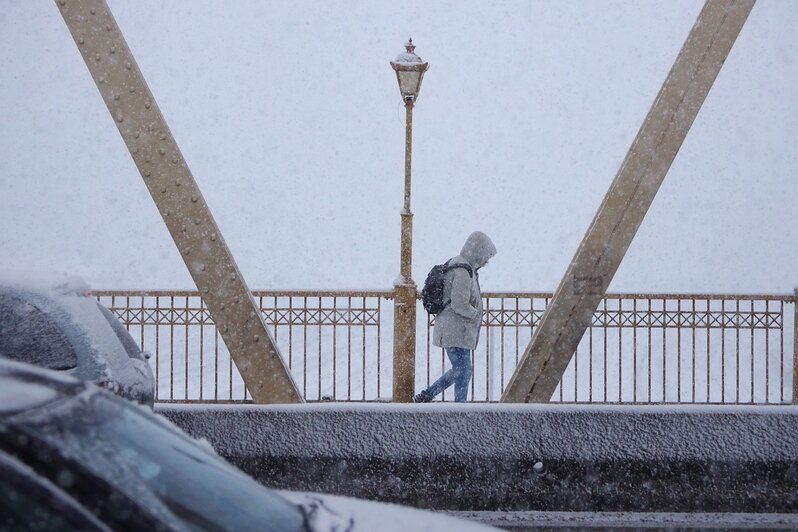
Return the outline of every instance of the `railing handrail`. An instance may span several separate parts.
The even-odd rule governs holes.
[[[253,297],[371,297],[381,297],[388,299],[393,298],[394,290],[320,290],[304,289],[302,290],[251,290]],[[110,297],[114,296],[121,297],[129,296],[134,297],[198,297],[202,295],[196,290],[181,290],[159,289],[154,290],[126,289],[100,289],[91,291],[94,296]]]
[[[795,294],[745,294],[691,293],[606,293],[603,298],[608,299],[677,300],[738,300],[757,300],[780,301],[793,304],[796,300]],[[481,295],[486,298],[551,298],[554,294],[550,292],[504,292],[484,291]]]
[[[794,294],[731,294],[709,293],[609,293],[605,294],[604,299],[681,300],[709,300],[713,301],[736,300],[778,301],[788,303],[795,303],[798,297]],[[393,289],[370,289],[366,290],[326,289],[321,290],[305,289],[300,290],[292,289],[283,290],[277,289],[268,290],[252,290],[252,296],[257,297],[381,297],[392,300],[394,293]],[[200,292],[196,290],[180,290],[160,289],[152,290],[130,289],[101,289],[91,291],[96,296],[109,297],[113,296],[158,297],[170,296],[181,297],[200,297]],[[549,298],[553,297],[553,292],[522,292],[500,291],[485,291],[481,295],[486,298]]]

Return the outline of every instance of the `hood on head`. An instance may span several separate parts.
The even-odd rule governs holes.
[[[460,255],[470,263],[474,268],[478,269],[485,265],[491,257],[495,255],[497,251],[494,245],[488,236],[482,232],[476,231],[471,234],[467,239],[461,251]]]

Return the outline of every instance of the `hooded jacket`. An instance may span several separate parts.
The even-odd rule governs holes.
[[[478,270],[488,262],[496,253],[496,248],[488,236],[481,232],[474,232],[467,239],[459,255],[450,259],[449,264],[468,264],[475,274],[471,277],[465,268],[453,268],[447,272],[444,281],[444,301],[452,301],[436,316],[433,336],[433,344],[441,348],[458,347],[473,350],[477,346],[483,311],[478,275]]]

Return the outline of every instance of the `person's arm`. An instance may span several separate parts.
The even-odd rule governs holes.
[[[450,306],[453,312],[470,320],[474,320],[480,317],[480,311],[470,304],[470,300],[472,285],[472,280],[467,270],[463,268],[455,268],[451,270],[452,276],[451,301]]]

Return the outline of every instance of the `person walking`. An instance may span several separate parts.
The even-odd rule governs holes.
[[[452,258],[447,262],[447,270],[444,280],[443,301],[447,302],[446,306],[435,318],[433,337],[433,344],[445,349],[452,367],[430,386],[413,397],[415,403],[429,402],[453,384],[455,388],[455,402],[466,402],[472,372],[471,353],[478,344],[483,311],[478,272],[496,253],[496,249],[490,238],[484,233],[477,231],[468,237],[459,255]]]

